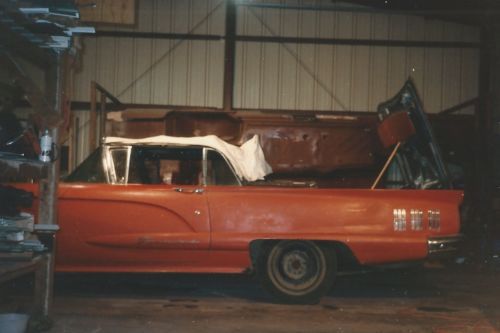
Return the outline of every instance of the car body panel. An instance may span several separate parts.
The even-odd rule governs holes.
[[[373,264],[409,260],[425,259],[427,252],[427,239],[434,236],[459,234],[460,227],[458,206],[462,200],[462,192],[450,190],[429,190],[423,199],[421,190],[356,190],[334,189],[247,188],[209,187],[206,192],[208,196],[211,217],[212,235],[212,249],[225,250],[245,250],[252,239],[303,239],[333,241],[338,241],[348,246],[361,264]],[[394,207],[408,210],[417,209],[425,212],[429,209],[438,209],[441,213],[441,230],[430,230],[425,227],[421,230],[393,231],[393,213]]]
[[[379,190],[296,188],[253,186],[204,186],[201,194],[175,192],[175,186],[164,185],[61,184],[59,191],[59,219],[60,229],[57,235],[57,271],[114,272],[241,272],[251,268],[250,242],[257,240],[284,239],[298,239],[337,242],[347,246],[359,263],[370,265],[425,259],[428,253],[427,242],[430,237],[458,235],[460,229],[458,208],[462,200],[462,192],[451,190]],[[393,227],[393,211],[395,207],[408,210],[417,209],[424,211],[424,222],[428,209],[440,210],[441,224],[440,230],[430,230],[426,224],[422,230],[395,231]],[[196,187],[183,186],[191,191]]]
[[[183,266],[206,260],[210,242],[209,216],[207,202],[204,194],[185,193],[177,192],[175,186],[141,185],[79,184],[60,183],[58,205],[59,209],[58,218],[60,229],[57,235],[57,270],[72,270],[78,267],[80,271],[87,267],[91,270],[101,266],[100,270],[113,269],[120,266],[161,267],[172,264]],[[185,189],[194,189],[194,186],[184,186]]]

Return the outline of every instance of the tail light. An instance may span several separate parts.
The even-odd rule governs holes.
[[[410,213],[410,217],[411,229],[415,231],[418,231],[423,230],[423,211],[421,210],[415,209],[411,209]]]
[[[397,231],[402,231],[406,230],[406,210],[404,209],[394,209],[393,212],[393,220],[394,230]]]
[[[428,210],[428,214],[429,228],[431,230],[439,230],[440,228],[440,211],[438,210]]]

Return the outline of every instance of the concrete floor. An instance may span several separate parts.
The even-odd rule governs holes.
[[[265,293],[251,277],[234,275],[155,275],[145,274],[135,275],[71,274],[57,275],[52,319],[54,323],[49,333],[160,332],[288,332],[384,332],[487,333],[500,332],[500,272],[492,270],[482,271],[472,267],[456,266],[451,268],[433,268],[402,270],[390,270],[338,277],[335,287],[318,305],[301,306],[277,304]],[[0,287],[0,305],[2,312],[21,310],[29,304],[29,289],[30,279],[26,278]]]

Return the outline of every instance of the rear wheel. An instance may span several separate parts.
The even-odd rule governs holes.
[[[336,271],[336,258],[334,250],[328,246],[315,243],[311,241],[289,240],[286,240],[275,243],[264,243],[257,260],[257,274],[264,288],[275,296],[280,300],[289,303],[297,303],[304,304],[317,303],[322,295],[327,293],[333,284]]]

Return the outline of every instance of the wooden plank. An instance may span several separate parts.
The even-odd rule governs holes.
[[[43,258],[41,256],[33,257],[33,260],[27,261],[4,261],[0,262],[0,283],[3,283],[24,275],[36,271],[39,267],[40,263]]]
[[[76,2],[79,9],[82,22],[109,23],[120,24],[135,24],[136,12],[136,0],[77,0]]]

